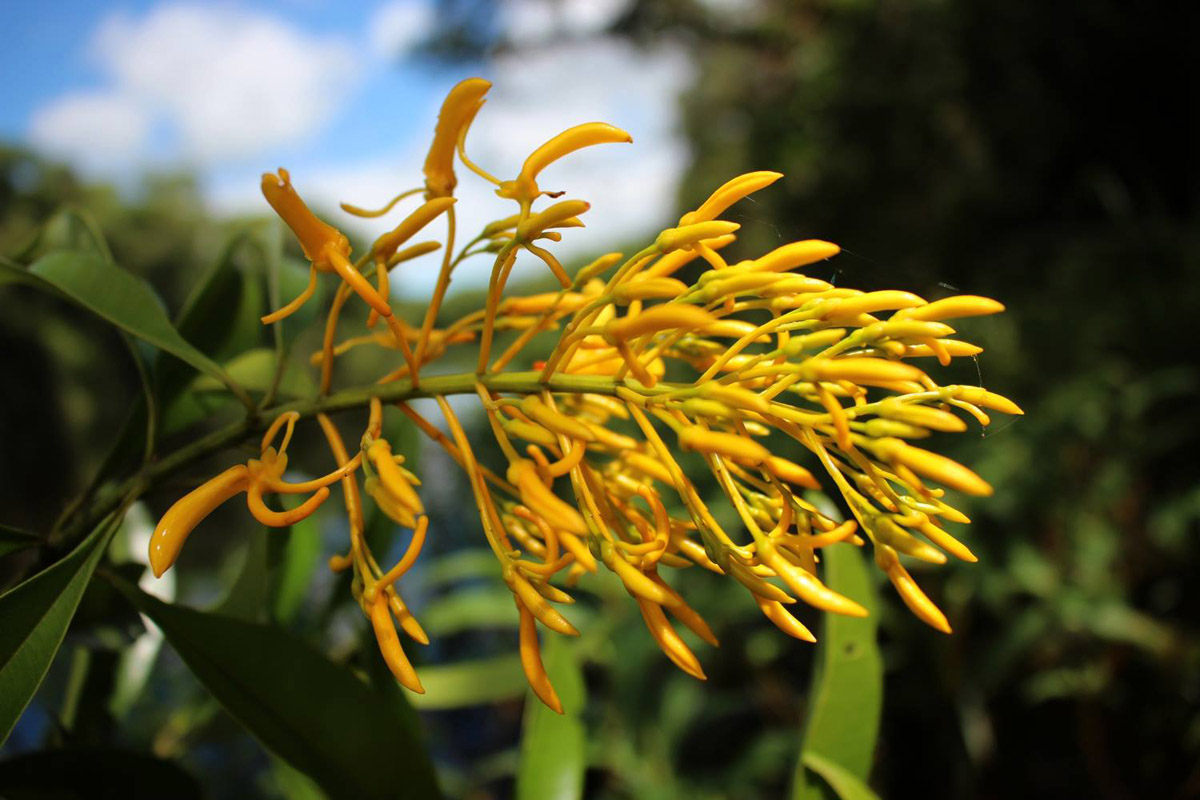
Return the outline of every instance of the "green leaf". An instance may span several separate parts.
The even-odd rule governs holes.
[[[803,753],[802,760],[803,765],[820,775],[829,785],[840,800],[878,800],[878,796],[857,776],[837,763],[814,752]]]
[[[254,392],[266,392],[272,383],[277,364],[275,351],[264,348],[257,348],[247,351],[226,362],[225,369],[244,389]],[[316,386],[309,371],[295,363],[286,365],[278,389],[283,397],[309,397],[316,394]],[[221,391],[224,385],[210,376],[200,376],[192,383],[192,389],[201,392]]]
[[[452,592],[429,604],[421,613],[422,625],[431,636],[438,638],[470,630],[491,629],[499,628],[507,630],[513,630],[519,623],[519,614],[503,584],[487,589],[464,589]],[[493,568],[496,560],[492,556]]]
[[[811,781],[804,762],[814,756],[834,765],[863,784],[867,782],[873,762],[882,706],[882,661],[876,640],[876,600],[870,572],[860,551],[850,545],[834,545],[823,550],[824,580],[830,588],[862,604],[872,615],[863,619],[825,613],[820,636],[809,711],[802,738],[801,755],[794,771],[793,800],[809,800],[826,796],[823,787]],[[821,773],[836,790],[838,785],[825,774]]]
[[[418,670],[421,681],[427,692],[423,695],[411,695],[410,702],[418,710],[441,710],[493,703],[520,697],[527,687],[519,656],[513,654],[445,665],[423,666]]]
[[[313,577],[321,563],[323,542],[315,516],[310,516],[292,525],[289,531],[275,533],[284,537],[283,551],[281,555],[273,604],[274,618],[282,623],[294,620],[302,607],[311,587]]]
[[[54,288],[71,300],[128,333],[149,343],[229,385],[229,378],[217,364],[185,340],[172,325],[156,292],[142,279],[94,254],[57,252],[41,257],[26,271],[35,281]]]
[[[390,713],[381,694],[284,629],[162,603],[124,581],[116,585],[140,611],[152,619],[199,680],[232,716],[245,726],[265,747],[314,779],[331,798],[392,798],[401,791],[413,797],[440,797],[428,757],[419,741],[395,714]]]
[[[229,359],[261,343],[263,334],[260,315],[265,311],[261,276],[256,268],[239,269],[236,258],[257,240],[252,229],[242,229],[229,237],[218,256],[199,279],[176,316],[175,325],[181,336],[208,357],[219,362]],[[170,404],[191,380],[191,372],[178,362],[166,361],[158,365],[159,393],[165,405]],[[222,324],[213,324],[213,319],[220,319]]]
[[[113,749],[71,749],[32,753],[0,762],[0,795],[8,800],[40,800],[81,797],[103,800],[134,797],[170,798],[174,800],[200,800],[203,796],[200,783],[176,764],[145,754]]]
[[[586,728],[581,717],[586,703],[586,691],[582,673],[576,657],[574,643],[562,637],[552,635],[547,637],[543,651],[544,665],[564,707],[564,714],[559,715],[542,703],[531,690],[527,694],[516,786],[516,800],[578,800],[583,797],[584,779],[587,765],[586,750]]]
[[[35,534],[6,525],[0,524],[0,557],[24,550],[36,547],[41,544],[41,539]]]
[[[0,699],[0,745],[5,741],[42,681],[63,639],[80,600],[115,526],[107,522],[96,529],[68,556],[0,596]]]
[[[269,560],[269,537],[274,533],[261,526],[251,532],[246,543],[244,557],[236,578],[219,604],[214,608],[212,612],[249,621],[259,620],[267,604],[270,591]],[[284,532],[273,532],[277,535]]]

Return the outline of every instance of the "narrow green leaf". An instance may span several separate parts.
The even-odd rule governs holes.
[[[5,741],[39,686],[57,651],[114,526],[107,522],[96,529],[70,555],[0,596],[0,697],[0,745]]]
[[[527,693],[516,785],[516,800],[578,800],[582,798],[586,768],[586,728],[581,717],[586,703],[586,690],[581,670],[576,657],[574,643],[561,636],[549,635],[543,648],[544,665],[563,705],[564,714],[560,715],[543,704],[531,690]]]
[[[310,516],[292,525],[289,531],[275,533],[283,536],[283,550],[277,572],[277,579],[273,605],[274,618],[282,623],[294,620],[302,607],[311,587],[313,576],[320,566],[322,553],[322,540],[316,517]]]
[[[813,756],[832,763],[863,784],[867,783],[873,762],[882,706],[882,661],[876,640],[876,600],[870,572],[860,551],[848,545],[836,545],[823,550],[824,580],[829,587],[862,604],[872,615],[862,619],[825,613],[820,636],[809,711],[802,738],[801,757],[796,764],[792,797],[796,800],[812,800],[825,796],[824,788],[810,779],[804,761]],[[834,782],[822,774],[836,790]]]
[[[229,386],[229,378],[217,364],[184,339],[171,323],[157,294],[144,280],[94,254],[56,252],[42,257],[29,267],[28,274],[39,281],[54,288],[73,301],[123,330],[186,362],[202,372],[215,376]]]
[[[521,697],[527,686],[518,655],[513,654],[445,665],[423,666],[418,670],[421,681],[427,692],[423,695],[410,695],[411,705],[420,710],[441,710],[486,704]]]
[[[35,534],[6,525],[0,524],[0,557],[13,553],[39,546],[42,540]]]
[[[825,779],[840,800],[878,800],[878,796],[858,777],[837,763],[814,752],[809,752],[802,755],[802,763],[807,767]]]
[[[70,749],[31,753],[0,762],[0,795],[8,800],[41,800],[76,797],[99,798],[155,797],[176,800],[200,800],[203,796],[200,783],[176,764],[145,754],[113,749]]]
[[[486,589],[464,589],[452,592],[434,601],[421,611],[422,625],[431,636],[438,638],[470,630],[497,629],[512,630],[519,624],[519,616],[510,594],[501,582],[497,585]]]
[[[163,603],[124,581],[117,587],[164,631],[164,635],[196,676],[231,715],[244,725],[265,747],[314,779],[331,798],[390,798],[402,795],[420,797],[440,797],[425,750],[403,723],[388,708],[381,694],[298,638],[282,629]]]

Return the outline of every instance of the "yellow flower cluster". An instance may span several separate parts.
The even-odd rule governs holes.
[[[401,353],[404,361],[368,392],[370,415],[358,452],[351,456],[328,416],[316,414],[338,468],[317,481],[284,483],[287,443],[298,415],[285,412],[267,431],[260,458],[227,471],[182,499],[162,518],[150,546],[155,573],[172,565],[187,534],[212,508],[245,490],[253,516],[268,525],[287,525],[312,512],[340,480],[350,527],[350,550],[330,563],[334,570],[354,569],[354,596],[371,622],[382,653],[398,680],[418,693],[422,686],[399,641],[397,626],[420,644],[429,640],[399,594],[398,581],[416,560],[429,528],[415,476],[381,436],[384,395],[462,467],[472,490],[483,530],[518,609],[520,658],[532,688],[554,710],[562,707],[542,665],[536,623],[567,636],[578,632],[557,606],[574,602],[565,589],[602,565],[622,581],[662,650],[682,671],[704,679],[701,662],[678,634],[673,620],[715,646],[713,631],[660,573],[662,568],[699,567],[737,580],[769,620],[793,638],[815,639],[788,609],[798,600],[827,612],[862,616],[863,607],[823,585],[817,573],[822,548],[867,545],[907,606],[927,624],[949,633],[948,620],[915,583],[900,557],[935,563],[975,557],[945,526],[969,520],[945,500],[945,489],[986,496],[992,488],[970,469],[911,443],[932,433],[966,430],[960,411],[987,425],[988,411],[1021,414],[1013,402],[977,386],[940,385],[918,364],[975,355],[981,349],[955,337],[948,320],[1000,312],[1001,303],[964,295],[930,302],[905,291],[857,292],[795,271],[838,254],[837,245],[814,240],[789,243],[754,259],[729,264],[721,253],[736,240],[739,224],[718,219],[730,206],[782,177],[765,170],[736,177],[630,258],[611,252],[571,275],[548,249],[589,210],[588,203],[543,190],[537,180],[545,166],[586,146],[632,141],[626,132],[599,122],[569,128],[533,151],[512,180],[498,180],[470,161],[464,149],[467,131],[484,102],[489,83],[475,78],[455,86],[443,105],[425,167],[425,185],[402,192],[381,210],[342,206],[356,216],[380,217],[408,197],[423,194],[425,201],[353,263],[346,237],[308,211],[283,169],[262,179],[265,197],[296,234],[313,267],[309,289],[263,322],[280,321],[310,298],[319,273],[335,273],[341,280],[326,321],[323,347],[312,359],[322,369],[321,394],[330,392],[334,361],[351,347],[376,346]],[[517,202],[518,212],[490,224],[454,254],[456,161],[495,186],[499,197]],[[388,303],[389,270],[441,249],[437,289],[420,324],[399,320]],[[440,328],[437,319],[455,267],[480,253],[494,257],[486,306]],[[413,529],[412,543],[398,564],[383,570],[363,539],[362,489],[398,525]],[[501,475],[480,464],[447,395],[475,394],[508,465]],[[811,469],[774,454],[785,438],[798,443],[844,499],[852,516],[839,522],[803,496],[821,485]],[[536,257],[559,280],[559,291],[514,297],[504,289],[520,255]],[[705,466],[737,514],[737,528],[721,524],[678,459],[683,452]],[[340,311],[355,294],[371,308],[370,327],[383,317],[388,328],[337,342]],[[421,376],[426,367],[460,344],[478,347],[477,369],[471,374]],[[541,332],[557,331],[557,341],[531,371],[507,370]],[[262,502],[267,492],[314,492],[298,509],[276,513]],[[437,399],[449,436],[404,401],[418,396]],[[407,243],[441,216],[447,221],[445,239]],[[270,444],[285,423],[288,429],[278,454]],[[493,359],[498,336],[510,341]],[[543,195],[557,200],[535,211]]]

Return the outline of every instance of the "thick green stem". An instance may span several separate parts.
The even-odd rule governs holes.
[[[498,393],[533,394],[547,389],[557,392],[615,395],[624,382],[603,376],[555,375],[544,381],[536,371],[480,375],[472,372],[425,377],[415,387],[409,379],[350,389],[312,400],[279,405],[216,430],[153,463],[147,465],[120,485],[115,491],[95,501],[89,509],[63,530],[64,541],[71,541],[83,531],[89,530],[89,523],[110,513],[126,498],[140,496],[170,475],[199,460],[233,446],[262,432],[270,420],[285,412],[294,411],[304,418],[316,415],[366,407],[373,397],[391,403],[417,398],[475,393],[477,384]],[[660,383],[652,389],[639,389],[645,393],[657,394],[688,388],[683,385]]]

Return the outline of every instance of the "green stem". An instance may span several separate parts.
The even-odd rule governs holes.
[[[415,387],[409,379],[349,389],[320,398],[279,405],[216,430],[145,467],[130,477],[113,492],[93,502],[90,508],[62,531],[64,540],[70,542],[82,532],[90,530],[89,523],[107,515],[128,498],[139,497],[165,478],[206,457],[227,449],[260,433],[272,419],[285,412],[295,411],[303,418],[366,407],[373,397],[389,404],[419,398],[475,393],[477,383],[497,393],[532,394],[546,390],[569,393],[589,393],[616,396],[618,388],[627,384],[607,376],[555,375],[543,381],[537,371],[481,375],[472,372],[425,377]],[[637,386],[636,391],[654,395],[685,389],[686,385],[660,382],[652,390]]]

